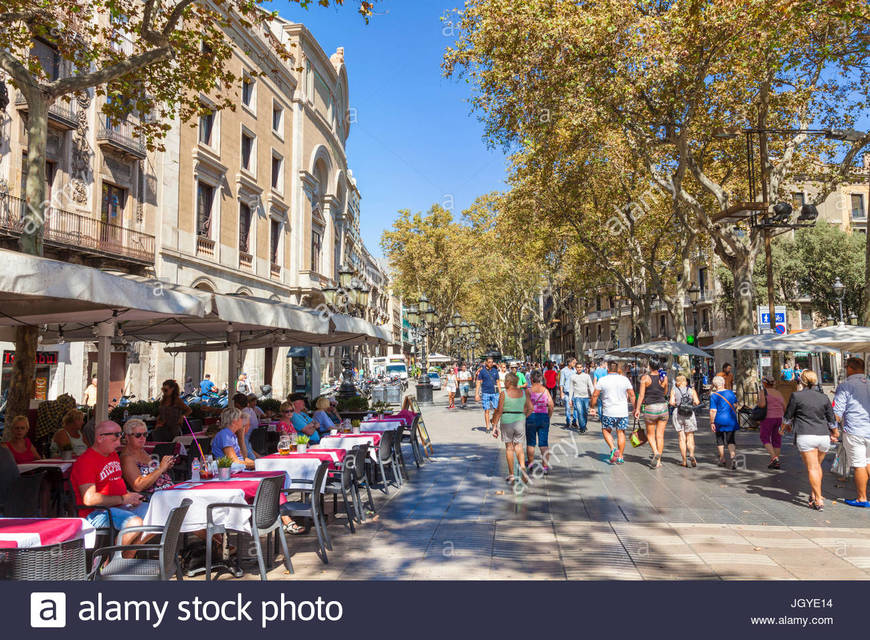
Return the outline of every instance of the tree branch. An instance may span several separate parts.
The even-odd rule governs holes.
[[[20,89],[26,92],[30,92],[39,89],[39,85],[37,81],[24,65],[7,50],[0,48],[0,69],[8,73],[18,84]]]
[[[81,75],[61,78],[45,86],[46,93],[54,98],[108,83],[127,74],[155,63],[170,59],[175,52],[169,44],[132,56],[120,62],[105,68]]]

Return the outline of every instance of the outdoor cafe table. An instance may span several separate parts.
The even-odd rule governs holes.
[[[93,548],[96,540],[96,531],[85,519],[79,518],[0,518],[0,548],[28,548],[54,545],[83,538],[86,548]]]
[[[285,489],[311,489],[311,482],[314,478],[315,473],[324,460],[330,462],[330,468],[334,469],[337,462],[341,462],[346,454],[346,449],[309,449],[304,453],[275,454],[255,459],[255,469],[266,471],[279,471],[285,473]]]
[[[59,469],[62,474],[67,475],[72,467],[74,460],[50,459],[40,459],[31,463],[19,464],[17,465],[19,473],[24,473],[35,470],[42,469],[55,468]]]
[[[153,493],[150,499],[148,510],[143,520],[145,525],[163,526],[167,521],[171,510],[181,505],[184,499],[189,498],[192,502],[181,528],[181,532],[191,532],[206,529],[207,508],[210,503],[252,504],[261,480],[265,477],[278,475],[274,473],[259,474],[261,473],[240,472],[233,475],[230,480],[187,481]],[[238,509],[218,508],[213,510],[214,522],[224,525],[228,529],[250,533],[249,518],[251,513]]]
[[[394,430],[404,425],[404,421],[398,420],[373,419],[371,420],[366,420],[361,423],[361,429],[365,429],[365,432],[381,432],[389,430]]]

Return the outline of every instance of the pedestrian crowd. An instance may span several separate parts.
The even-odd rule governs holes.
[[[457,408],[453,398],[460,397],[464,409],[471,394],[484,410],[484,430],[504,443],[510,483],[528,482],[530,470],[539,464],[544,475],[550,474],[549,431],[556,406],[564,407],[564,426],[581,434],[588,433],[590,418],[597,418],[608,450],[608,463],[622,466],[627,442],[635,446],[649,446],[650,468],[661,469],[668,423],[677,434],[681,467],[697,468],[695,436],[699,429],[701,369],[669,376],[663,362],[653,356],[643,368],[614,361],[580,362],[573,358],[563,364],[502,362],[489,358],[471,372],[466,364],[447,370],[448,409]],[[821,511],[825,505],[822,493],[822,462],[832,447],[838,447],[837,462],[841,477],[853,473],[857,496],[844,502],[850,506],[870,508],[866,490],[870,475],[870,383],[865,374],[865,362],[859,358],[847,358],[845,365],[847,377],[837,388],[832,399],[820,389],[816,372],[786,363],[781,372],[782,386],[770,377],[762,378],[755,407],[742,407],[734,390],[733,367],[727,362],[710,381],[708,415],[719,467],[735,470],[739,468],[736,434],[745,425],[757,423],[760,442],[769,456],[768,470],[782,470],[781,454],[784,434],[791,434],[806,470],[810,487],[808,507]],[[541,459],[535,460],[536,448]]]

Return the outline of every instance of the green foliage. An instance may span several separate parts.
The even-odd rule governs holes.
[[[369,403],[367,398],[363,396],[354,396],[349,398],[339,397],[338,408],[338,412],[347,411],[364,411],[368,409]]]
[[[233,464],[233,460],[227,456],[223,456],[217,460],[217,464],[218,468],[231,468],[232,464]]]
[[[310,439],[308,435],[306,435],[301,434],[296,436],[296,441],[295,441],[297,445],[307,445]]]
[[[118,423],[122,424],[125,409],[129,415],[144,415],[157,416],[159,401],[134,401],[125,407],[117,406],[111,409],[108,415],[109,419]]]
[[[273,398],[263,399],[258,401],[258,407],[265,412],[271,412],[274,414],[280,412],[280,407],[281,401]]]

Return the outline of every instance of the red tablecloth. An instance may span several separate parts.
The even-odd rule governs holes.
[[[78,518],[49,518],[45,519],[33,518],[0,518],[0,548],[9,548],[43,546],[63,543],[80,537],[83,532],[83,520]]]
[[[246,501],[252,503],[256,495],[261,480],[266,477],[281,475],[280,473],[270,472],[241,472],[238,474],[234,474],[233,479],[229,480],[187,481],[164,490],[187,490],[206,491],[226,489],[235,490],[243,490]],[[281,499],[282,503],[286,501],[285,497],[282,494]]]

